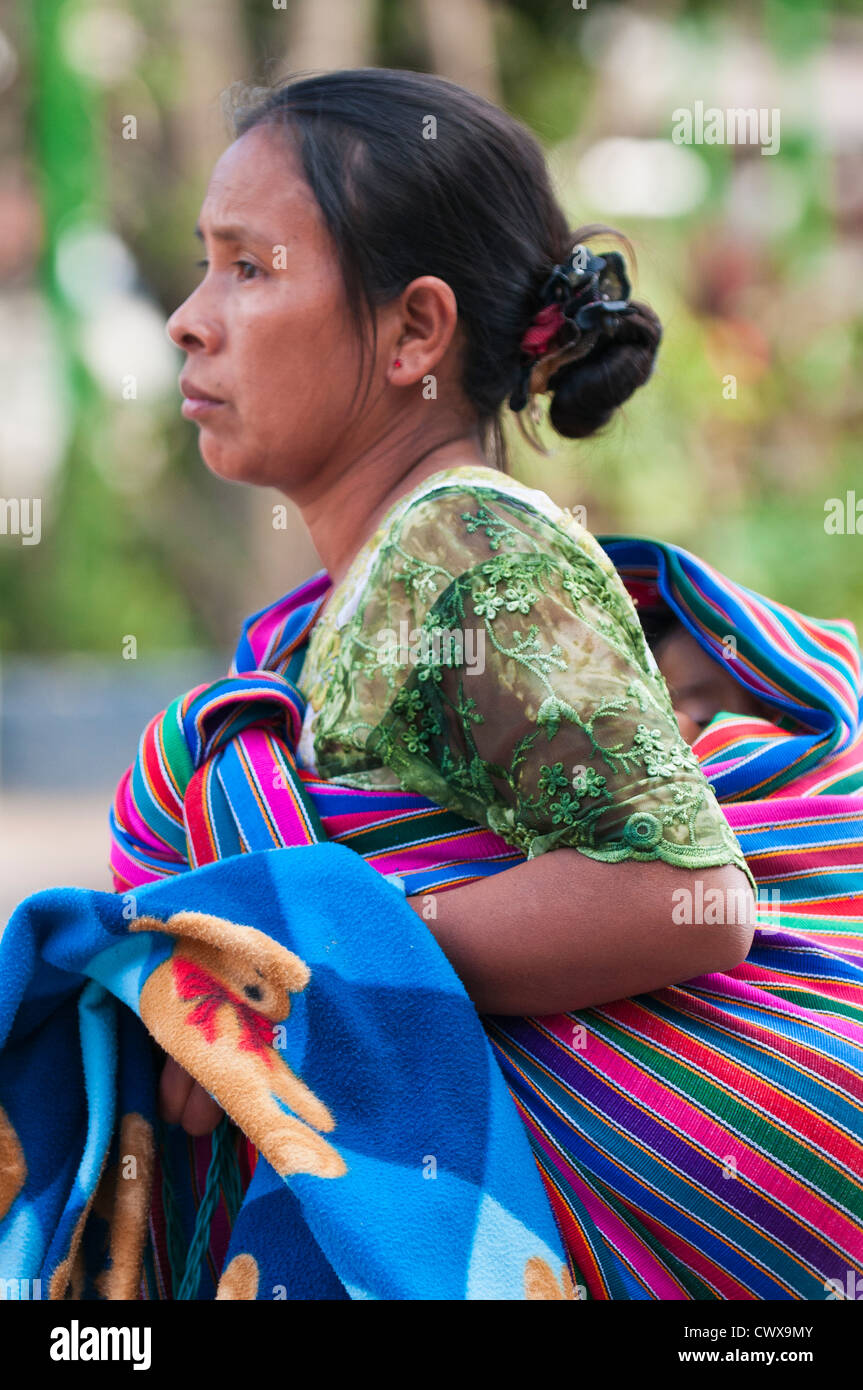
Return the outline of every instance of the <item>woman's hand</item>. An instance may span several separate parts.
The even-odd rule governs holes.
[[[161,1075],[159,1087],[159,1107],[162,1118],[169,1123],[180,1123],[186,1132],[193,1136],[202,1136],[213,1132],[219,1123],[224,1112],[218,1104],[200,1084],[171,1057],[167,1057]]]

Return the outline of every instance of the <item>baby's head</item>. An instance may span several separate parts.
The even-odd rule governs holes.
[[[710,656],[668,608],[640,611],[639,617],[660,671],[666,682],[683,738],[690,744],[721,710],[774,720],[775,715],[735,679],[728,665]]]

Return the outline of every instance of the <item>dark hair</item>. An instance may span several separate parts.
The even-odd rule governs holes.
[[[648,609],[637,608],[637,613],[648,644],[655,656],[667,637],[679,629],[682,625],[674,612],[667,606]]]
[[[269,89],[235,84],[228,92],[228,110],[236,138],[262,123],[282,127],[296,142],[302,168],[336,245],[349,304],[364,351],[366,314],[374,324],[374,307],[390,301],[419,275],[437,275],[453,288],[465,337],[462,386],[499,461],[505,460],[499,410],[513,389],[521,362],[520,341],[539,307],[538,294],[553,265],[565,261],[575,243],[600,231],[622,240],[610,227],[571,230],[554,193],[541,146],[525,126],[493,104],[444,78],[420,72],[381,68],[360,68],[289,78]],[[550,421],[559,434],[575,438],[593,434],[650,375],[661,334],[660,322],[649,307],[638,303],[610,337],[598,332],[589,353],[551,377]]]

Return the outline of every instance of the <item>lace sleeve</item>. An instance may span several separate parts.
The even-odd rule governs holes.
[[[734,862],[752,879],[737,841],[694,754],[680,734],[666,686],[649,651],[628,595],[614,572],[597,557],[598,544],[584,531],[582,544],[547,533],[545,523],[502,504],[463,496],[420,508],[407,521],[376,576],[378,589],[402,613],[400,642],[394,642],[396,628],[387,623],[387,642],[378,636],[381,663],[393,662],[395,694],[366,744],[366,752],[392,769],[401,783],[496,831],[530,857],[564,845],[605,861],[660,858],[679,866],[700,868]]]

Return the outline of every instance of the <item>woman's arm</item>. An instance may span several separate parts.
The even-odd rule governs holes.
[[[705,973],[731,969],[746,957],[753,937],[754,901],[748,878],[734,865],[698,870],[679,869],[660,860],[609,864],[595,861],[573,849],[561,848],[482,880],[437,894],[408,898],[408,905],[421,917],[449,959],[479,1014],[538,1015],[567,1012],[658,989]],[[170,1057],[161,1074],[159,1099],[162,1116],[196,1136],[212,1132],[222,1115],[221,1107]],[[676,890],[685,889],[695,896],[699,879],[704,900],[710,890],[721,890],[727,925],[675,923]]]
[[[706,973],[731,969],[746,957],[754,935],[754,899],[746,874],[733,865],[696,870],[680,869],[661,860],[602,863],[568,848],[559,848],[494,876],[438,894],[409,898],[409,905],[421,916],[452,964],[479,1013],[538,1015],[572,1011],[651,991]],[[722,902],[725,925],[678,924],[681,888],[690,892],[696,911],[699,890],[708,903]],[[715,889],[721,890],[721,899],[706,898]]]

